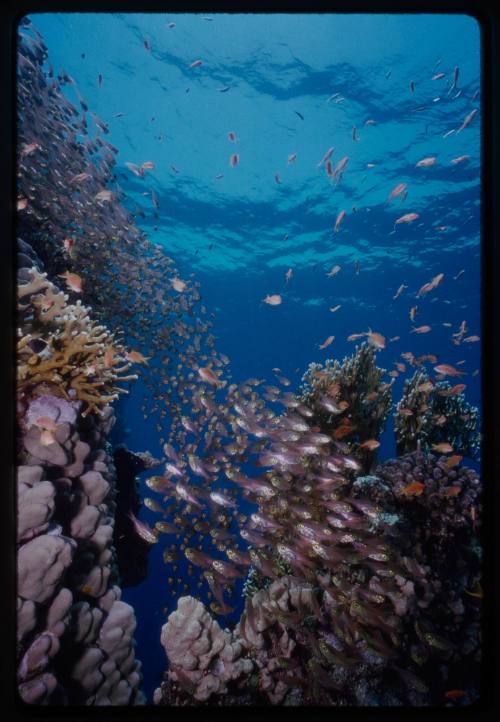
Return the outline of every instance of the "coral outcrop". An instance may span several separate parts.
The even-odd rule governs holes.
[[[363,466],[366,473],[375,460],[375,450],[361,445],[371,440],[378,440],[382,432],[392,404],[391,384],[382,382],[385,371],[375,364],[376,352],[372,345],[365,343],[356,349],[355,353],[341,362],[328,359],[324,365],[316,363],[310,364],[302,379],[302,385],[299,390],[301,402],[313,410],[315,420],[325,433],[329,433],[348,444],[350,450]]]
[[[91,319],[90,309],[82,305],[79,300],[74,304],[68,303],[68,296],[57,289],[47,276],[34,266],[30,269],[22,268],[18,280],[18,334],[17,357],[18,389],[21,398],[37,395],[42,390],[49,390],[51,395],[84,402],[83,416],[92,410],[101,413],[101,407],[116,400],[120,394],[128,391],[115,384],[137,379],[137,374],[126,374],[132,365],[126,358],[126,350],[106,328]],[[35,423],[32,412],[29,421]]]
[[[17,476],[18,521],[17,526],[18,554],[18,678],[20,699],[29,704],[64,704],[109,705],[142,703],[140,663],[135,659],[133,633],[136,625],[133,608],[120,601],[119,578],[112,539],[115,520],[116,475],[107,438],[115,420],[108,402],[115,397],[116,368],[103,369],[103,349],[112,337],[105,329],[90,320],[88,308],[67,303],[67,297],[49,281],[29,244],[21,242],[24,275],[19,285],[20,310],[19,315],[18,459]],[[87,364],[94,364],[93,374],[86,374]]]
[[[406,380],[402,396],[396,407],[394,418],[397,451],[400,455],[421,449],[431,451],[434,445],[445,442],[451,444],[455,454],[475,459],[479,451],[480,443],[480,435],[477,429],[478,421],[478,410],[465,401],[462,385],[451,386],[447,381],[432,382],[424,369],[417,369],[411,379]]]

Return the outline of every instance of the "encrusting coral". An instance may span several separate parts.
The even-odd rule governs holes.
[[[18,285],[18,340],[17,351],[18,387],[21,397],[31,397],[49,388],[51,395],[62,396],[68,400],[79,400],[85,403],[84,416],[91,411],[100,412],[101,407],[117,399],[119,394],[128,392],[115,384],[137,379],[137,374],[126,374],[132,364],[126,359],[127,350],[108,329],[91,319],[90,309],[82,305],[79,299],[75,304],[68,303],[68,296],[57,289],[45,274],[34,268],[24,270]]]

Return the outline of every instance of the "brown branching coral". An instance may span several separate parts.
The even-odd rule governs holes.
[[[397,405],[394,420],[397,449],[398,454],[406,454],[417,450],[419,443],[421,449],[430,451],[434,445],[444,442],[451,444],[455,453],[468,457],[474,458],[479,450],[480,437],[477,431],[478,410],[466,402],[463,394],[446,382],[432,382],[424,369],[418,369],[410,380],[406,381],[401,399]]]
[[[119,394],[128,392],[115,384],[136,379],[137,374],[126,374],[132,365],[126,358],[126,349],[106,327],[91,319],[90,309],[82,305],[79,300],[74,304],[69,303],[67,295],[57,290],[45,273],[41,273],[35,267],[24,270],[18,286],[18,386],[21,396],[36,396],[43,390],[70,400],[79,400],[85,402],[84,416],[91,411],[100,412],[100,408],[118,398]]]
[[[365,471],[369,470],[374,458],[374,450],[359,446],[368,440],[378,440],[391,407],[391,385],[381,381],[386,371],[375,364],[376,352],[372,345],[364,342],[351,357],[345,358],[342,362],[327,360],[324,366],[317,364],[311,364],[303,378],[303,384],[301,388],[301,401],[314,411],[314,417],[324,433],[330,433],[347,443],[350,449],[362,463]]]

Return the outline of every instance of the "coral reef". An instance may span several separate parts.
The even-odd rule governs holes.
[[[310,582],[293,575],[282,576],[247,598],[243,615],[233,631],[224,634],[238,650],[238,661],[249,660],[248,671],[243,665],[221,685],[212,680],[200,695],[185,675],[175,673],[180,660],[195,659],[197,639],[204,637],[204,653],[212,657],[218,654],[217,635],[201,634],[215,623],[200,603],[191,598],[180,598],[177,612],[172,613],[163,629],[162,640],[170,665],[167,679],[154,695],[157,703],[191,704],[211,698],[210,704],[252,704],[414,705],[443,704],[448,689],[460,689],[470,702],[477,697],[480,650],[480,550],[476,536],[479,507],[479,479],[473,469],[448,467],[445,458],[419,452],[383,463],[372,476],[358,476],[352,487],[352,504],[368,509],[380,544],[385,544],[386,552],[366,559],[366,568],[339,559],[333,571],[318,566]],[[204,620],[195,635],[187,632],[179,636],[188,613]],[[217,675],[218,664],[207,666],[209,676]],[[383,564],[383,556],[391,556],[392,562]],[[203,669],[197,660],[190,669]]]
[[[114,423],[113,411],[106,401],[114,397],[115,369],[84,376],[84,364],[101,364],[102,344],[112,338],[107,331],[89,320],[88,309],[67,303],[67,298],[49,282],[39,259],[33,264],[35,255],[27,242],[20,243],[25,266],[19,289],[20,307],[19,317],[18,456],[17,479],[18,495],[17,554],[18,578],[18,676],[20,699],[31,704],[141,704],[144,700],[139,688],[141,663],[135,660],[133,634],[136,622],[132,607],[120,601],[119,577],[112,542],[115,511],[115,472],[106,439]],[[87,414],[99,405],[98,414]],[[53,304],[45,303],[49,297],[55,299]]]
[[[406,380],[402,396],[396,407],[394,418],[397,452],[400,455],[421,449],[431,451],[434,446],[444,442],[449,443],[453,448],[454,453],[474,459],[479,452],[480,442],[480,435],[477,430],[478,410],[466,402],[462,392],[464,387],[460,385],[453,387],[447,382],[432,382],[424,369],[417,369],[411,379]]]
[[[127,393],[126,389],[116,386],[117,382],[131,381],[138,377],[134,374],[125,375],[132,364],[126,359],[126,350],[106,328],[91,319],[90,309],[83,306],[79,300],[74,304],[68,303],[68,296],[60,291],[48,280],[47,275],[34,268],[22,270],[22,275],[18,280],[18,341],[17,352],[18,388],[21,399],[39,394],[41,390],[49,390],[51,395],[61,395],[68,400],[79,400],[85,403],[84,416],[90,411],[102,412],[100,408],[118,398],[119,393]]]
[[[133,632],[135,628],[134,611],[121,601],[112,543],[115,504],[114,499],[115,478],[112,460],[105,446],[105,438],[114,420],[110,406],[103,408],[101,417],[68,416],[68,408],[62,408],[67,417],[56,433],[57,441],[45,447],[35,443],[30,435],[31,429],[20,435],[23,450],[20,454],[17,476],[18,490],[18,676],[20,697],[24,702],[42,704],[142,704],[140,665],[134,658]],[[31,402],[47,409],[60,411],[64,400],[46,395]]]
[[[311,363],[303,377],[299,400],[313,410],[315,420],[324,432],[344,441],[367,474],[376,457],[375,449],[360,446],[371,440],[378,440],[382,432],[391,407],[391,385],[381,381],[386,371],[375,364],[376,352],[373,346],[364,342],[351,357],[344,358],[342,362],[335,360],[327,360],[324,365]]]

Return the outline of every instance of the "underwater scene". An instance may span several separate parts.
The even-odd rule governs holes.
[[[17,637],[18,699],[25,705],[464,707],[480,700],[481,624],[481,164],[480,27],[469,15],[399,14],[40,13],[21,18],[17,30]]]

